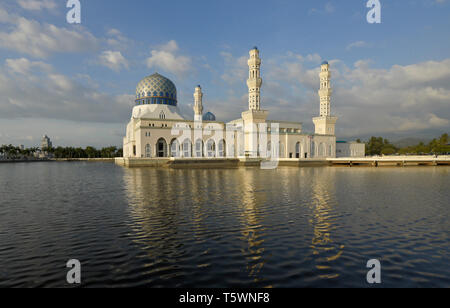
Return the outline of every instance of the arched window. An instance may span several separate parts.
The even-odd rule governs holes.
[[[200,139],[198,139],[195,144],[195,157],[199,157],[197,158],[203,157],[203,141]]]
[[[296,157],[298,160],[301,156],[301,149],[300,142],[297,142],[295,148],[296,153]]]
[[[145,148],[146,157],[149,158],[151,158],[151,148],[150,144],[147,144]]]
[[[165,119],[165,115],[164,111],[161,111],[160,115],[159,116],[160,119]]]
[[[183,152],[183,157],[191,158],[189,157],[193,156],[190,154],[192,153],[191,148],[191,143],[189,139],[187,139],[183,142],[182,146]]]
[[[210,139],[207,143],[207,150],[206,148],[207,156],[210,157],[216,157],[216,147],[215,143],[213,139]]]
[[[267,146],[267,158],[269,158],[273,157],[272,152],[272,150],[271,141],[268,141]]]
[[[315,147],[315,143],[313,140],[311,143],[311,152],[310,150],[311,154],[310,157],[313,158],[314,158],[316,154]]]
[[[177,139],[173,139],[170,146],[170,156],[173,157],[180,157],[180,153],[179,148],[180,148],[179,143]]]
[[[218,157],[225,157],[226,153],[225,146],[226,148],[226,144],[224,140],[220,140],[218,146]]]

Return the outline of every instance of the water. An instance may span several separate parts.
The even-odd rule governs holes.
[[[70,259],[79,259],[82,264],[82,284],[87,287],[366,287],[367,260],[375,258],[381,260],[383,287],[450,287],[449,231],[450,167],[376,168],[282,168],[272,171],[255,169],[205,170],[127,169],[107,163],[34,163],[30,164],[0,164],[0,287],[66,287],[66,263]]]

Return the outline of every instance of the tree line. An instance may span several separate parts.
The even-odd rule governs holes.
[[[0,154],[1,154],[9,158],[31,157],[38,153],[42,152],[50,154],[56,158],[109,158],[122,157],[123,153],[122,149],[115,146],[106,147],[99,149],[94,148],[96,147],[89,146],[85,148],[77,147],[63,147],[45,148],[41,149],[33,147],[31,148],[22,148],[11,145],[2,145],[0,148]]]
[[[31,147],[33,148],[23,148],[14,146],[10,144],[11,145],[4,145],[0,146],[0,154],[10,158],[29,157],[34,155],[33,154],[39,151],[39,148]]]
[[[79,147],[78,148],[70,147],[59,147],[47,149],[43,150],[52,154],[56,158],[108,158],[123,157],[123,151],[115,146],[106,147],[99,149],[94,148],[96,147],[89,146],[83,149]]]
[[[450,153],[449,137],[447,133],[445,133],[439,138],[434,139],[426,145],[423,141],[414,146],[403,147],[401,148],[397,147],[388,140],[381,137],[371,137],[366,143],[366,155],[372,156],[377,155],[397,155],[395,154],[404,155],[442,155]],[[362,143],[360,139],[358,142]]]

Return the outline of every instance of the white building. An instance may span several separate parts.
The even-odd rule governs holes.
[[[52,148],[52,143],[50,139],[47,135],[44,135],[41,141],[41,149],[42,151],[46,149]]]
[[[336,145],[336,157],[340,158],[345,157],[365,157],[365,145],[364,143],[352,142],[338,141]]]
[[[320,115],[313,119],[315,126],[315,134],[304,133],[301,122],[292,122],[269,120],[269,111],[262,109],[261,87],[263,82],[260,72],[261,64],[260,51],[256,47],[249,52],[249,77],[247,81],[249,92],[248,110],[244,111],[239,118],[228,123],[217,121],[215,116],[210,112],[203,115],[203,94],[201,86],[196,86],[194,93],[194,119],[186,119],[179,113],[176,87],[170,80],[156,73],[141,80],[136,89],[136,99],[131,118],[126,130],[126,136],[123,141],[124,158],[194,157],[204,158],[226,157],[230,158],[239,157],[308,159],[313,158],[336,158],[336,147],[335,126],[338,119],[331,114],[331,87],[329,65],[326,61],[322,63],[320,75]]]

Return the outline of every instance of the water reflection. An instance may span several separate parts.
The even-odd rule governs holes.
[[[169,262],[178,264],[181,260],[204,271],[213,265],[223,262],[216,259],[221,254],[228,256],[236,263],[245,263],[245,268],[239,268],[240,275],[246,273],[247,277],[256,283],[262,281],[260,274],[265,262],[264,255],[265,229],[263,223],[263,214],[258,207],[265,206],[267,198],[264,191],[258,191],[257,173],[245,169],[229,171],[225,170],[158,170],[141,168],[143,169],[125,169],[124,180],[129,201],[131,222],[130,226],[135,234],[133,236],[135,242],[142,246],[151,260],[165,259]]]
[[[336,208],[338,205],[336,201],[335,175],[336,169],[329,168],[327,169],[315,169],[314,175],[310,177],[312,184],[312,193],[311,204],[313,212],[310,221],[314,231],[314,235],[311,244],[312,253],[316,264],[316,269],[320,271],[319,277],[323,279],[334,279],[340,277],[333,265],[343,254],[345,246],[336,242],[333,238],[333,234],[336,230]]]
[[[392,168],[281,168],[269,171],[256,169],[210,170],[129,169],[107,164],[69,163],[37,163],[33,164],[0,164],[0,173],[9,175],[0,178],[0,286],[27,287],[66,287],[65,270],[59,266],[67,261],[67,255],[84,261],[84,287],[285,287],[366,287],[366,261],[376,257],[383,265],[383,287],[450,287],[450,212],[449,167]],[[48,174],[52,175],[45,181],[34,180]]]
[[[255,282],[261,281],[259,274],[264,265],[265,261],[263,257],[265,250],[263,246],[264,242],[265,229],[262,223],[261,214],[258,210],[258,206],[266,205],[267,199],[264,192],[257,192],[255,181],[256,174],[245,170],[241,169],[239,173],[239,186],[241,189],[243,211],[240,217],[242,227],[241,232],[242,236],[242,240],[246,242],[246,246],[242,250],[243,255],[246,257],[247,263],[247,270],[249,277],[253,278]]]

